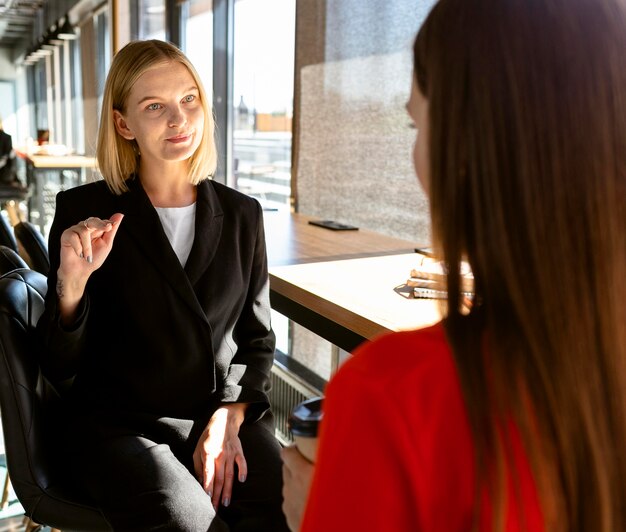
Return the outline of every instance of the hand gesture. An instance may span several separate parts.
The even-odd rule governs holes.
[[[233,404],[219,409],[214,413],[199,440],[193,455],[195,473],[203,488],[211,497],[213,506],[217,509],[220,502],[226,507],[231,503],[233,480],[235,475],[235,463],[238,470],[238,481],[244,482],[247,475],[247,465],[239,436],[239,428],[243,422],[245,405]]]
[[[90,217],[65,230],[61,236],[60,270],[66,279],[87,279],[91,273],[99,268],[107,257],[112,247],[113,241],[124,215],[116,213],[108,221],[95,217]]]
[[[67,325],[73,322],[78,304],[83,296],[86,284],[90,275],[101,266],[111,251],[114,239],[123,217],[122,213],[116,213],[108,220],[91,217],[68,228],[61,235],[60,265],[57,274],[57,284],[56,288],[62,322]]]

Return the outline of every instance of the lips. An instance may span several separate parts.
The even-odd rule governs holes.
[[[191,139],[192,135],[192,133],[185,133],[187,134],[182,134],[167,138],[166,140],[169,142],[174,143],[182,143],[186,142]]]

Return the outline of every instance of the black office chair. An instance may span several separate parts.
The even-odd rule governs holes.
[[[35,522],[66,531],[102,531],[111,529],[100,511],[89,503],[84,494],[68,483],[68,476],[63,470],[56,449],[55,427],[49,421],[54,418],[59,401],[59,395],[55,389],[42,375],[38,363],[40,345],[35,334],[34,329],[44,307],[44,297],[47,289],[45,277],[40,273],[27,269],[19,269],[0,277],[0,405],[8,469],[13,488],[28,517]]]
[[[18,247],[17,243],[12,226],[8,223],[4,216],[0,212],[0,244],[9,248],[16,252],[18,251]]]
[[[47,244],[43,236],[39,231],[34,224],[26,221],[21,221],[14,226],[14,232],[18,247],[18,252],[31,268],[47,276],[50,268],[50,264]]]
[[[3,275],[14,270],[22,268],[28,268],[27,264],[17,252],[10,248],[4,245],[0,245],[0,275]]]

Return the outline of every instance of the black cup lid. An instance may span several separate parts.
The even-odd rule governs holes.
[[[302,402],[296,406],[288,420],[289,429],[293,435],[307,437],[317,437],[318,425],[323,416],[322,409],[323,398],[317,397]]]

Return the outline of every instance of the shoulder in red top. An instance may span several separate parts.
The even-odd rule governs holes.
[[[423,330],[390,334],[363,345],[339,371],[327,387],[316,470],[302,528],[302,532],[365,531],[465,531],[473,529],[475,490],[474,448],[454,360],[441,323]],[[543,530],[534,485],[525,456],[521,450],[521,491],[524,502],[527,530]],[[506,531],[520,530],[515,508],[508,508]],[[482,515],[480,530],[489,530],[489,516]]]

